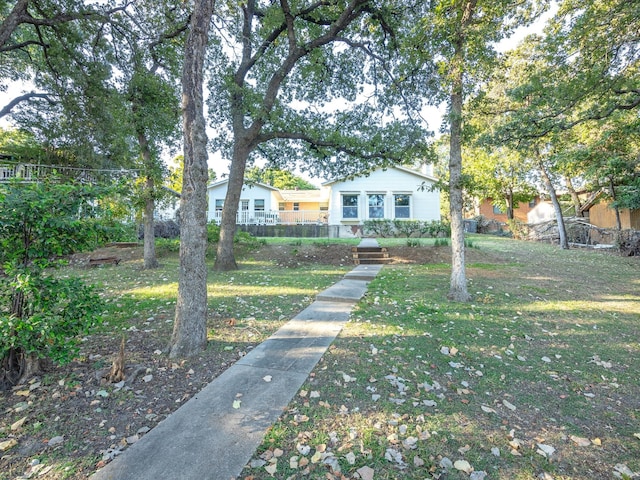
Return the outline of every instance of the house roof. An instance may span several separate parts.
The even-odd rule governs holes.
[[[247,187],[251,188],[253,186],[259,186],[269,190],[275,191],[279,191],[278,189],[270,185],[257,182],[251,182],[250,184],[244,183],[243,182],[243,187]],[[211,183],[207,186],[207,189],[214,188],[224,184],[228,183],[228,178],[215,182]]]
[[[419,177],[419,178],[433,182],[437,182],[437,178],[422,173],[409,168],[397,165],[393,165],[386,168],[382,168],[382,170],[393,169],[391,168]],[[363,172],[359,175],[351,175],[342,177],[322,183],[323,186],[327,186],[336,183],[348,180],[353,178],[357,178],[374,172],[379,169],[372,170]]]

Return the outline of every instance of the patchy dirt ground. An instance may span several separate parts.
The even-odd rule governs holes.
[[[81,353],[77,360],[63,368],[52,366],[41,375],[0,395],[0,480],[24,478],[57,479],[78,479],[85,478],[123,451],[217,376],[243,354],[242,345],[251,348],[251,340],[246,337],[246,331],[236,328],[233,319],[217,318],[217,334],[240,346],[232,350],[210,348],[200,356],[179,362],[169,361],[163,352],[171,332],[172,308],[151,317],[134,320],[127,334],[125,357],[127,377],[123,382],[106,385],[104,380],[118,351],[121,337],[119,333],[94,335],[84,340]],[[348,265],[353,263],[350,245],[264,246],[251,254],[257,258],[270,259],[280,266],[292,268],[305,263],[336,265]],[[445,247],[426,247],[416,248],[403,246],[388,249],[394,263],[442,263],[450,261],[450,250]],[[75,266],[88,266],[89,259],[116,256],[124,263],[142,263],[142,247],[119,248],[112,246],[87,254],[74,255],[69,261]],[[470,249],[467,261],[479,261],[487,254]]]

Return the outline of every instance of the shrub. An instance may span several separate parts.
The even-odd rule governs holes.
[[[75,350],[75,337],[99,322],[100,300],[91,287],[85,285],[77,278],[56,279],[49,270],[58,265],[60,256],[92,246],[98,229],[82,227],[99,223],[84,220],[92,211],[92,203],[95,193],[89,186],[38,184],[11,184],[0,187],[0,243],[3,269],[0,279],[0,383],[6,387],[39,370],[40,360],[45,358],[62,363],[72,360]]]
[[[450,223],[446,221],[439,220],[435,220],[431,221],[426,221],[421,223],[420,234],[435,238],[440,237],[444,237],[448,238],[451,234],[451,230]]]
[[[404,235],[408,238],[415,234],[419,234],[421,229],[421,222],[416,220],[401,220],[397,219],[393,221],[393,225],[397,233]]]
[[[387,237],[392,236],[393,232],[393,224],[391,220],[387,219],[374,219],[372,220],[365,220],[363,225],[365,234],[373,234],[377,236],[383,237]]]

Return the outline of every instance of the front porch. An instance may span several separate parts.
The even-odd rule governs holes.
[[[284,210],[272,211],[242,211],[237,213],[236,222],[237,225],[307,225],[311,224],[324,225],[328,224],[328,211],[314,210]],[[213,216],[213,220],[217,223],[221,222],[222,210],[216,210]]]

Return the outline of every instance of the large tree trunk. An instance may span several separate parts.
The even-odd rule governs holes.
[[[209,29],[214,4],[213,0],[195,0],[185,51],[182,85],[183,97],[184,163],[183,184],[181,202],[181,228],[179,285],[174,326],[170,347],[170,358],[189,356],[198,353],[206,346],[207,338],[206,330],[207,316],[207,275],[205,259],[207,236],[206,226],[207,220],[207,203],[206,190],[208,173],[207,168],[207,145],[206,126],[203,110],[203,69]]]
[[[560,248],[564,249],[569,249],[565,224],[561,207],[556,192],[544,163],[539,159],[539,167],[540,173],[553,205],[556,217],[558,227]]]
[[[452,253],[452,267],[450,283],[449,300],[465,302],[471,298],[467,290],[465,263],[465,256],[463,210],[462,160],[461,138],[462,116],[462,93],[452,93],[451,98],[451,115],[450,155],[449,166],[450,180],[449,184],[450,188],[451,243]],[[460,76],[460,92],[462,86]]]
[[[145,182],[144,196],[145,202],[143,219],[144,227],[144,269],[150,269],[157,268],[158,264],[156,256],[155,247],[154,215],[155,209],[155,184],[152,172],[155,170],[153,163],[153,158],[151,153],[146,135],[142,132],[138,132],[138,142],[140,147],[144,167],[147,172],[147,176]]]
[[[513,196],[513,192],[510,190],[507,195],[506,199],[507,207],[506,211],[507,219],[510,220],[514,220],[514,207]]]
[[[463,120],[462,113],[463,103],[465,33],[470,23],[475,10],[476,0],[471,0],[463,3],[460,15],[460,22],[454,43],[454,55],[451,62],[451,74],[450,119],[450,141],[449,174],[451,230],[452,265],[449,295],[450,300],[462,302],[470,301],[471,297],[467,290],[465,259],[463,212],[462,146],[462,128]]]
[[[233,158],[229,174],[228,186],[222,213],[220,235],[214,269],[218,271],[229,271],[238,269],[234,254],[234,238],[237,226],[236,221],[239,204],[249,150],[245,143],[237,140],[234,147]]]
[[[574,207],[576,217],[580,217],[584,216],[581,210],[582,207],[580,199],[573,185],[571,178],[565,176],[565,184],[572,200]]]

